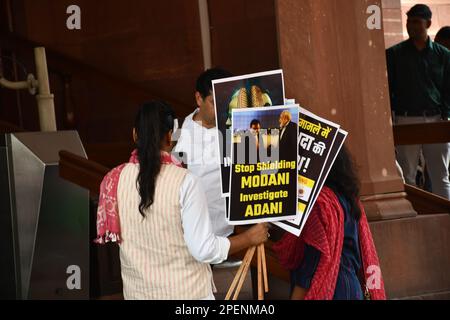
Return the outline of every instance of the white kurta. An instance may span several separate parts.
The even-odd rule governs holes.
[[[181,131],[181,135],[173,151],[176,152],[184,152],[187,156],[184,160],[191,172],[200,179],[201,184],[206,193],[209,212],[214,233],[217,235],[226,237],[233,233],[234,228],[226,220],[226,215],[225,200],[221,195],[221,175],[219,158],[218,154],[219,148],[219,143],[216,136],[217,132],[217,128],[208,129],[202,126],[193,120],[194,114],[198,112],[198,109],[185,118]]]

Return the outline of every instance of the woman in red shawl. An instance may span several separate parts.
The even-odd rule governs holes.
[[[385,299],[384,285],[376,251],[363,207],[359,201],[359,183],[349,151],[344,147],[339,154],[304,228],[300,237],[287,233],[273,247],[279,258],[280,264],[291,272],[291,299],[298,300],[340,300]]]

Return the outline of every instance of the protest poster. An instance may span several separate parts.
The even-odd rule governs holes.
[[[322,173],[318,179],[316,184],[317,188],[312,191],[307,191],[309,199],[310,199],[309,204],[305,206],[303,214],[301,215],[301,219],[297,219],[292,221],[275,222],[274,224],[283,229],[299,237],[303,229],[322,188],[331,169],[347,137],[348,133],[342,129],[339,128],[337,135],[331,148],[330,153],[323,167]],[[302,203],[300,197],[305,198],[304,194],[300,196],[300,191],[299,193],[299,203]],[[299,184],[299,188],[309,189],[309,186],[306,187]],[[300,154],[303,151],[299,151]]]
[[[271,71],[215,80],[212,82],[213,88],[213,95],[215,107],[216,123],[219,144],[218,150],[221,172],[221,187],[223,196],[229,196],[230,188],[231,145],[232,110],[244,109],[258,107],[267,107],[280,105],[284,105],[284,83],[282,70]]]
[[[311,205],[312,196],[319,187],[319,184],[317,183],[325,170],[325,165],[330,154],[340,126],[337,124],[320,117],[303,108],[299,107],[299,129],[298,142],[299,146],[298,161],[298,171],[299,187],[298,194],[300,213],[296,219],[296,223],[299,223]]]
[[[269,222],[286,220],[295,218],[297,214],[297,161],[298,147],[297,138],[299,118],[298,105],[266,108],[238,109],[232,111],[232,162],[230,176],[229,224],[234,225],[250,224],[262,222]]]
[[[327,172],[326,165],[339,130],[340,126],[332,122],[322,118],[305,109],[300,107],[299,110],[300,114],[298,144],[299,144],[298,173],[299,186],[298,195],[298,214],[295,220],[289,222],[296,226],[301,227],[303,221],[306,221],[306,217],[310,209],[314,205],[315,199],[314,197],[317,190],[320,190],[321,186],[319,182],[323,174]]]

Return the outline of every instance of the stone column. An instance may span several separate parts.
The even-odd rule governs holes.
[[[382,29],[369,30],[367,20],[372,15],[366,12],[369,6],[376,5],[381,9],[381,0],[276,0],[276,6],[280,62],[285,74],[286,98],[296,98],[298,103],[315,113],[338,123],[349,132],[347,143],[357,163],[362,184],[362,197],[369,219],[376,220],[415,216],[415,211],[405,197],[403,182],[396,168],[386,68],[384,35]]]
[[[404,40],[403,35],[403,25],[407,23],[403,19],[407,17],[402,15],[402,5],[401,0],[382,0],[383,14],[383,23],[385,44],[385,48],[388,48]]]

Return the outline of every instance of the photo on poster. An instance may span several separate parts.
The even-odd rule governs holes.
[[[230,177],[230,184],[229,223],[233,225],[248,224],[294,219],[297,215],[297,161],[298,147],[297,138],[299,118],[298,105],[267,108],[237,109],[232,111],[232,163]]]
[[[212,82],[213,88],[213,95],[215,107],[216,124],[219,144],[218,149],[219,158],[221,169],[221,174],[222,196],[228,196],[230,188],[231,142],[232,110],[248,109],[258,107],[267,107],[283,105],[285,100],[283,73],[282,70],[271,71],[215,80]]]
[[[314,191],[314,193],[311,197],[310,204],[307,211],[297,223],[295,220],[291,221],[274,222],[274,224],[283,229],[299,237],[303,229],[310,214],[324,184],[342,147],[343,146],[348,134],[345,130],[339,129],[338,133],[331,148],[330,154],[324,166],[324,170],[317,183],[317,187]],[[300,184],[298,188],[301,188]]]
[[[298,187],[299,185],[298,192],[298,198],[303,202],[304,202],[308,203],[311,197],[313,189],[315,185],[315,181],[311,179],[309,179],[301,175],[298,175]]]

